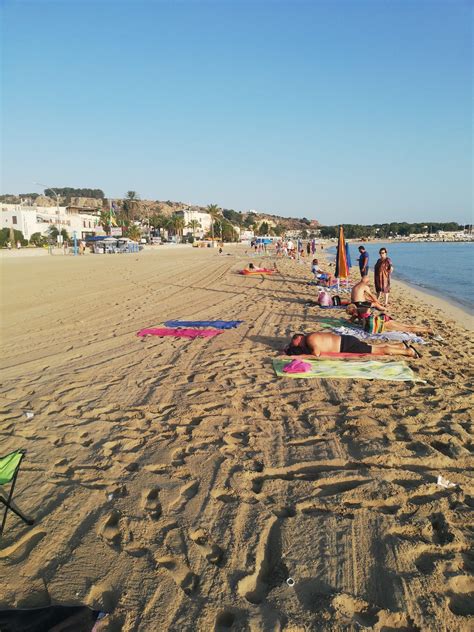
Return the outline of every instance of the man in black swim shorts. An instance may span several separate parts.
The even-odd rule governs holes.
[[[353,354],[369,354],[377,356],[388,355],[399,355],[413,358],[422,356],[412,346],[408,347],[402,343],[386,343],[374,345],[367,344],[350,335],[342,335],[342,336],[324,332],[316,332],[307,334],[297,333],[292,336],[290,344],[285,350],[286,355],[302,355],[319,357],[320,355],[346,353]]]
[[[373,348],[368,344],[351,335],[340,335],[340,353],[371,354]]]

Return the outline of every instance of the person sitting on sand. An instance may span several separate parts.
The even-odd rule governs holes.
[[[433,330],[427,327],[416,325],[409,325],[393,319],[388,315],[383,313],[377,315],[373,314],[369,307],[365,308],[364,312],[354,304],[352,303],[347,306],[346,311],[351,317],[351,322],[361,325],[366,332],[371,333],[381,333],[385,331],[414,333],[419,334],[434,334]]]
[[[385,309],[378,301],[376,297],[371,293],[369,285],[369,278],[366,274],[358,283],[354,285],[351,291],[351,301],[360,311],[360,313],[364,313],[368,307],[374,307],[377,309],[381,310]]]
[[[359,354],[371,354],[377,356],[392,355],[399,355],[414,358],[418,358],[422,356],[413,346],[402,343],[387,343],[374,345],[370,345],[350,335],[340,335],[324,332],[315,332],[307,334],[297,333],[292,336],[290,344],[285,350],[287,355],[303,355],[319,357],[322,354],[336,354],[340,353]]]
[[[311,272],[314,274],[315,280],[320,280],[318,279],[327,280],[329,277],[329,275],[323,272],[323,271],[319,266],[318,259],[313,259],[312,261]]]

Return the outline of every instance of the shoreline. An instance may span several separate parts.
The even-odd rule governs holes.
[[[391,282],[395,287],[402,286],[403,290],[410,294],[416,299],[421,299],[426,304],[438,309],[455,322],[469,331],[474,331],[474,316],[466,309],[462,306],[454,305],[444,298],[434,293],[431,293],[426,289],[410,283],[404,280],[397,279]]]
[[[392,287],[396,290],[401,288],[405,292],[412,295],[416,299],[421,300],[428,306],[438,309],[455,322],[469,331],[474,331],[474,315],[467,306],[459,304],[459,305],[454,304],[434,290],[416,284],[416,283],[398,277],[391,280]],[[351,277],[359,278],[356,266],[351,266]],[[325,258],[326,264],[328,261],[325,255],[329,252],[325,250],[319,255]],[[335,252],[328,254],[335,257]]]

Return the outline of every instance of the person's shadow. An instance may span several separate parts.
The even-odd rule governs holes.
[[[276,351],[282,351],[285,346],[289,342],[282,338],[276,338],[268,336],[257,335],[248,336],[248,339],[255,343],[268,347]]]

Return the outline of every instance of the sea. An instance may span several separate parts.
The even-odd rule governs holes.
[[[452,301],[471,314],[474,312],[474,242],[412,242],[400,243],[384,242],[368,243],[349,241],[349,249],[352,267],[358,267],[358,246],[363,245],[369,254],[370,277],[373,277],[374,265],[379,257],[378,252],[381,247],[385,247],[394,267],[393,280],[397,278],[436,296]],[[329,252],[335,252],[335,248],[330,248]]]

